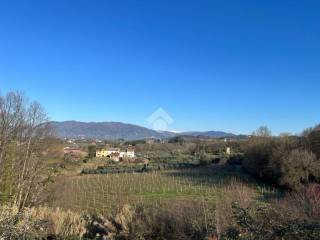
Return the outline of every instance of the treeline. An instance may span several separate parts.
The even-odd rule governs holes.
[[[299,137],[286,135],[279,137],[271,137],[267,130],[261,131],[260,128],[260,133],[250,139],[245,150],[245,156],[243,160],[243,166],[245,170],[254,175],[265,180],[283,187],[296,190],[300,188],[305,184],[312,182],[320,182],[320,161],[312,151],[309,139],[309,134]]]
[[[187,169],[198,167],[200,166],[200,164],[194,163],[161,163],[154,163],[150,164],[116,164],[112,165],[100,166],[95,169],[84,169],[80,172],[83,174],[103,174],[122,173],[138,173],[149,172],[166,170],[170,170]]]

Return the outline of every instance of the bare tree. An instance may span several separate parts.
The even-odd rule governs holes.
[[[43,157],[42,153],[46,145],[42,144],[52,135],[52,131],[48,123],[47,115],[39,103],[35,102],[29,102],[20,92],[10,92],[5,96],[0,96],[0,196],[10,203],[15,204],[21,208],[34,202],[38,196],[47,177],[44,173]]]
[[[271,133],[272,134],[268,127],[266,126],[262,126],[260,127],[255,131],[253,133],[254,136],[266,138],[267,137],[271,137]]]
[[[319,131],[320,129],[320,124],[318,124],[313,127],[308,128],[304,130],[303,131],[301,135],[305,137],[308,137],[311,133],[315,131]]]

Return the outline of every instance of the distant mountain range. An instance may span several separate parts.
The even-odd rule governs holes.
[[[199,132],[195,131],[191,132],[183,132],[179,133],[166,131],[161,132],[150,129],[136,125],[123,123],[119,122],[86,122],[70,121],[66,121],[60,122],[54,121],[50,123],[54,128],[58,137],[63,138],[73,138],[78,139],[82,138],[101,139],[115,139],[136,140],[148,138],[156,138],[163,139],[178,136],[208,137],[213,138],[233,137],[237,137],[237,135],[220,131],[215,131]]]

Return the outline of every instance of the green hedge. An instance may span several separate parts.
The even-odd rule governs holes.
[[[83,169],[81,173],[84,174],[103,174],[122,173],[138,173],[154,171],[168,170],[177,169],[185,169],[198,167],[200,166],[199,164],[185,163],[164,163],[164,164],[132,165],[121,165],[101,166],[95,169]]]

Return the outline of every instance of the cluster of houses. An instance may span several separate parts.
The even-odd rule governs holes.
[[[127,149],[123,151],[119,148],[108,148],[104,149],[96,150],[96,157],[107,157],[113,160],[114,161],[119,161],[122,159],[130,158],[134,158],[135,156],[135,152],[133,147],[128,147]]]

